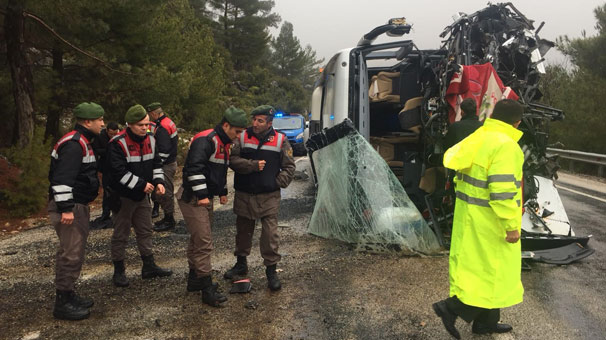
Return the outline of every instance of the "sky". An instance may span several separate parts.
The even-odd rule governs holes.
[[[293,23],[294,33],[303,46],[310,44],[320,58],[324,58],[326,63],[338,50],[355,46],[362,36],[377,26],[387,23],[388,19],[396,17],[405,17],[413,27],[411,33],[399,39],[412,39],[418,47],[423,49],[436,48],[441,45],[439,35],[445,27],[453,22],[452,15],[458,12],[472,13],[487,6],[488,0],[430,0],[426,1],[394,0],[275,0],[274,12],[281,16],[282,22],[287,21]],[[554,41],[559,36],[579,37],[584,29],[589,37],[596,34],[593,10],[606,2],[605,0],[512,0],[513,5],[528,18],[535,21],[535,29],[544,20],[545,24],[539,34],[541,38]],[[545,55],[547,63],[567,64],[566,58],[553,48]],[[394,38],[379,38],[376,42],[384,42]],[[279,28],[271,31],[272,35],[277,36]]]

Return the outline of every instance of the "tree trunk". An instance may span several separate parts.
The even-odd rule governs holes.
[[[21,0],[9,0],[5,17],[4,33],[6,37],[7,51],[7,63],[11,72],[13,88],[13,94],[16,110],[16,136],[15,141],[19,146],[23,147],[29,144],[33,136],[34,125],[33,122],[33,80],[31,66],[29,62],[23,46],[24,38],[24,24],[23,5]]]
[[[64,108],[63,79],[64,68],[63,67],[63,54],[64,54],[59,42],[58,41],[52,50],[53,63],[52,68],[54,72],[53,73],[52,89],[53,93],[52,100],[48,108],[48,112],[46,124],[45,137],[45,141],[52,137],[52,144],[54,144],[60,136],[59,133],[60,119]]]

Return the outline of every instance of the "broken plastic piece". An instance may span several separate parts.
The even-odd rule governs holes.
[[[248,278],[240,280],[236,281],[235,280],[232,284],[230,291],[230,293],[248,293],[252,289],[252,285],[249,278]]]

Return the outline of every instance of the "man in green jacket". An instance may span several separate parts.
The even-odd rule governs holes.
[[[521,121],[524,107],[515,101],[506,98],[496,104],[491,118],[486,119],[482,127],[446,151],[444,158],[444,166],[455,171],[456,199],[449,263],[450,297],[433,304],[434,311],[441,318],[446,329],[453,337],[460,339],[460,335],[454,324],[458,316],[469,323],[473,321],[472,332],[478,334],[502,333],[512,331],[511,325],[499,323],[501,308],[511,306],[522,302],[524,290],[521,281],[521,246],[519,242],[522,212],[522,200],[521,185],[524,156],[518,142],[523,133],[516,129]]]

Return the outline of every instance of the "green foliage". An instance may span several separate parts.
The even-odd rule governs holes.
[[[2,194],[6,199],[4,203],[12,216],[19,217],[25,217],[33,213],[39,212],[44,206],[47,201],[49,183],[47,178],[49,169],[49,152],[50,146],[48,142],[44,143],[44,131],[40,128],[36,128],[32,142],[24,148],[13,147],[6,150],[7,158],[21,171],[17,179],[12,182],[8,189],[3,190]]]
[[[299,39],[294,36],[293,25],[289,22],[284,22],[279,33],[278,37],[272,40],[271,45],[273,51],[271,55],[272,65],[277,75],[284,78],[295,79],[299,81],[304,88],[311,89],[318,74],[319,65],[323,62],[323,59],[317,59],[315,51],[308,45],[302,49]]]
[[[549,66],[542,82],[543,101],[547,104],[564,110],[566,117],[563,122],[555,122],[551,125],[550,142],[554,143],[559,142],[563,144],[563,148],[598,153],[606,154],[606,142],[604,142],[603,133],[606,129],[606,120],[603,113],[606,103],[606,98],[603,94],[606,84],[606,58],[603,52],[606,48],[606,3],[595,10],[598,32],[596,36],[573,39],[562,37],[558,39],[558,48],[571,58],[576,68],[570,71],[561,66]]]
[[[230,53],[232,63],[237,70],[249,70],[253,67],[260,64],[268,55],[268,44],[270,40],[268,32],[268,27],[276,27],[280,19],[279,15],[271,12],[274,6],[274,0],[208,0],[208,9],[214,21],[213,26],[217,43],[221,44]]]

